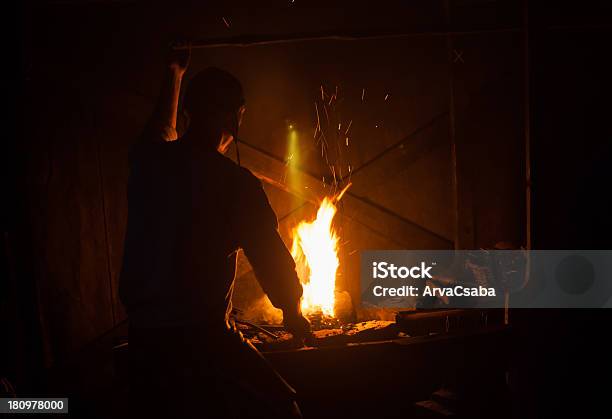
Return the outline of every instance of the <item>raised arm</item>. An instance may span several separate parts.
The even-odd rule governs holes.
[[[167,65],[158,99],[154,111],[145,128],[143,138],[144,141],[175,141],[178,137],[176,128],[180,91],[182,79],[190,60],[190,49],[179,49],[171,48],[168,56]]]

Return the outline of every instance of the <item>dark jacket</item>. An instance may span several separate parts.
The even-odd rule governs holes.
[[[302,288],[295,271],[295,263],[277,232],[277,220],[259,180],[249,171],[214,150],[202,151],[192,146],[191,141],[183,139],[171,142],[140,141],[131,151],[128,196],[129,213],[119,293],[133,325],[147,327],[209,323],[222,325],[231,310],[231,301],[236,265],[236,252],[242,248],[254,269],[256,277],[274,305],[282,309],[296,307],[302,294]]]

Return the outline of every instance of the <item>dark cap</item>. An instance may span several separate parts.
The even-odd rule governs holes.
[[[184,98],[184,107],[190,112],[236,112],[239,108],[245,104],[244,96],[242,86],[238,79],[228,72],[215,67],[208,67],[194,76],[189,83]]]

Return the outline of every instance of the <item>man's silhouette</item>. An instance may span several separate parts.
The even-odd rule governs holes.
[[[309,334],[309,324],[299,311],[302,288],[295,271],[295,263],[277,232],[277,220],[259,181],[253,174],[222,155],[236,135],[245,107],[242,87],[237,79],[225,71],[215,68],[205,69],[192,79],[184,96],[183,109],[188,120],[188,129],[180,139],[174,141],[180,82],[189,61],[188,50],[171,52],[169,67],[157,108],[143,134],[129,154],[130,174],[128,189],[129,211],[120,292],[121,299],[127,309],[130,327],[131,403],[141,417],[299,417],[294,391],[237,332],[229,319],[237,250],[242,248],[251,263],[258,280],[274,305],[283,310],[285,326],[299,339]]]

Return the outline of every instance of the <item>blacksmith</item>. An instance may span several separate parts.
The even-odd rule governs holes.
[[[189,49],[172,51],[159,101],[151,119],[129,155],[130,173],[128,191],[129,214],[119,294],[128,312],[132,404],[138,417],[300,417],[293,390],[242,337],[229,320],[237,251],[242,249],[253,267],[258,280],[274,305],[282,310],[286,327],[300,340],[309,334],[309,324],[300,311],[301,285],[296,274],[294,262],[277,231],[277,220],[258,178],[223,155],[237,135],[245,109],[245,100],[240,82],[226,71],[209,67],[193,77],[185,93],[182,111],[188,123],[187,131],[177,139],[176,124],[181,80],[189,62]]]

